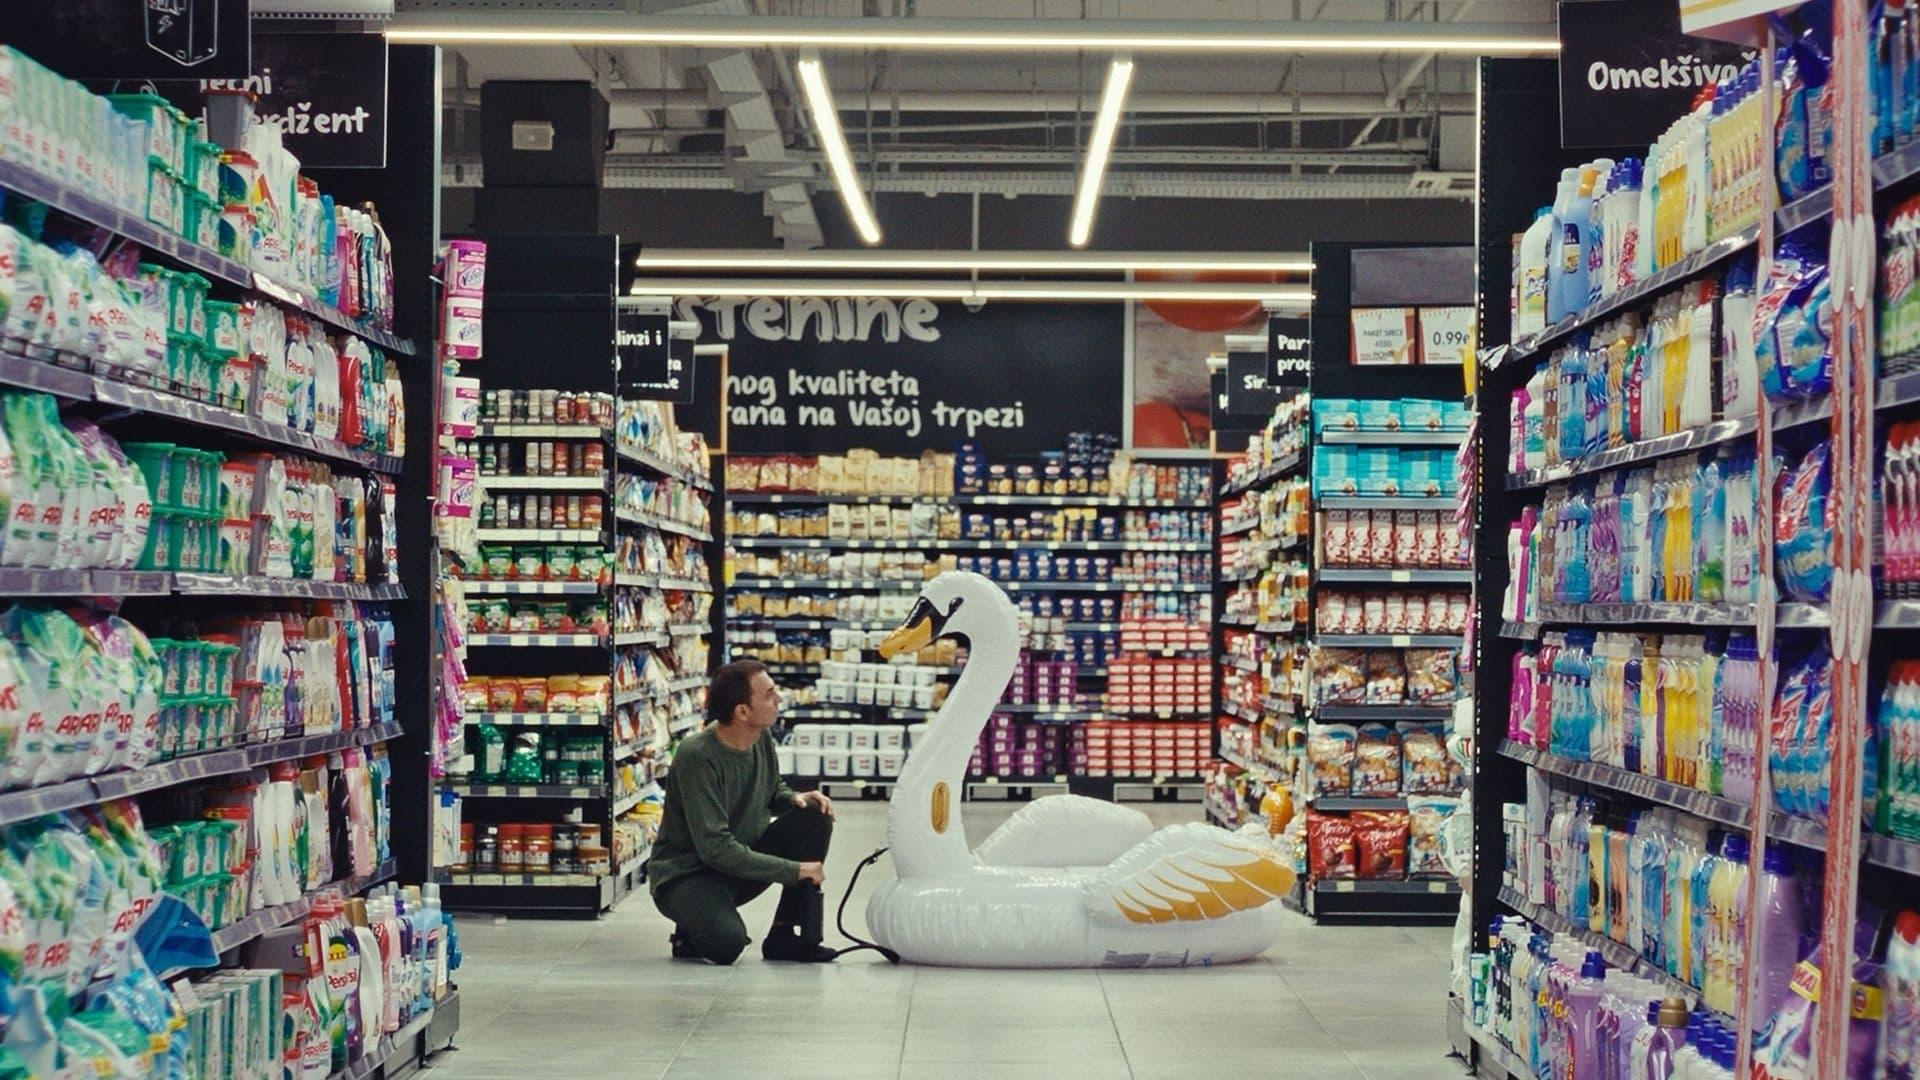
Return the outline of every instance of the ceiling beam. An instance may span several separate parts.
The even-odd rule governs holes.
[[[733,48],[893,49],[902,51],[987,52],[1130,51],[1134,53],[1282,54],[1289,53],[1360,54],[1448,52],[1464,55],[1557,55],[1559,46],[1552,22],[1445,23],[1409,22],[1293,22],[1230,20],[1051,19],[642,15],[616,12],[517,10],[452,11],[413,10],[396,13],[386,32],[395,43],[534,45],[649,45]]]

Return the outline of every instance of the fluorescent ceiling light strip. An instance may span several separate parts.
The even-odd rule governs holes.
[[[711,47],[779,47],[937,51],[1105,51],[1109,52],[1328,53],[1435,52],[1475,55],[1554,55],[1560,46],[1551,24],[1422,25],[1354,22],[1301,24],[1299,29],[1276,31],[1274,23],[1247,21],[1061,20],[754,17],[674,17],[575,12],[461,12],[399,11],[385,33],[395,43],[557,45],[645,45]]]
[[[869,245],[879,244],[883,235],[860,183],[830,90],[827,85],[824,66],[818,56],[805,56],[798,63],[798,74],[806,95],[815,131],[829,162],[840,196],[853,223],[862,240]]]
[[[1070,225],[1069,242],[1073,247],[1083,247],[1089,242],[1095,212],[1104,183],[1105,174],[1134,72],[1134,62],[1125,56],[1111,61],[1076,194]]]
[[[1314,265],[1306,253],[1155,253],[1093,252],[829,251],[795,252],[718,249],[661,249],[639,253],[632,264],[641,271],[686,270],[717,271],[761,270],[797,273],[913,270],[959,272],[1191,272],[1224,270],[1297,274],[1311,273]]]
[[[1220,283],[1204,282],[984,282],[977,284],[942,281],[829,281],[798,279],[648,279],[636,282],[629,293],[636,296],[772,298],[890,298],[1095,301],[1156,300],[1271,302],[1281,305],[1310,303],[1311,288],[1298,284]]]

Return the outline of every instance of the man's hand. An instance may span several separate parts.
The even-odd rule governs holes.
[[[817,886],[824,886],[824,868],[820,861],[800,862],[798,872],[798,879],[803,882],[810,882]]]
[[[818,790],[796,794],[794,798],[794,804],[796,808],[804,809],[810,804],[817,804],[822,812],[831,819],[835,819],[833,804],[830,798]]]

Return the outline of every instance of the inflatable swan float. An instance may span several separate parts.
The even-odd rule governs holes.
[[[938,965],[1004,967],[1171,966],[1236,962],[1256,956],[1273,945],[1282,915],[1275,900],[1292,889],[1295,874],[1271,849],[1208,824],[1175,825],[1155,832],[1146,816],[1130,808],[1073,795],[1047,796],[1028,804],[971,853],[960,820],[960,797],[973,748],[1016,667],[1020,645],[1019,614],[1004,592],[979,574],[948,572],[927,582],[908,620],[879,647],[885,658],[918,649],[940,636],[964,636],[971,654],[953,691],[913,747],[892,795],[887,834],[897,878],[880,886],[867,907],[873,937],[908,961]]]

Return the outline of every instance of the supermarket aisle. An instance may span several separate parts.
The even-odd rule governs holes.
[[[671,962],[666,953],[667,924],[645,897],[636,897],[599,923],[461,918],[463,1021],[457,1049],[438,1058],[435,1080],[488,1080],[543,1075],[571,1077],[902,1078],[1029,1076],[1169,1078],[1244,1073],[1285,1080],[1436,1080],[1466,1076],[1464,1065],[1445,1056],[1446,928],[1316,927],[1295,918],[1274,950],[1252,963],[1214,970],[1017,972],[894,967],[866,952],[824,968],[764,964],[755,945],[733,969]],[[827,891],[836,902],[854,865],[883,841],[885,803],[842,803]],[[969,802],[967,830],[976,841],[1005,819],[1010,806]],[[867,871],[848,909],[849,925],[859,931],[867,892],[890,871],[884,861]],[[1162,823],[1194,819],[1199,808],[1192,805],[1143,807]],[[772,893],[749,908],[747,923],[758,934],[772,915]]]

